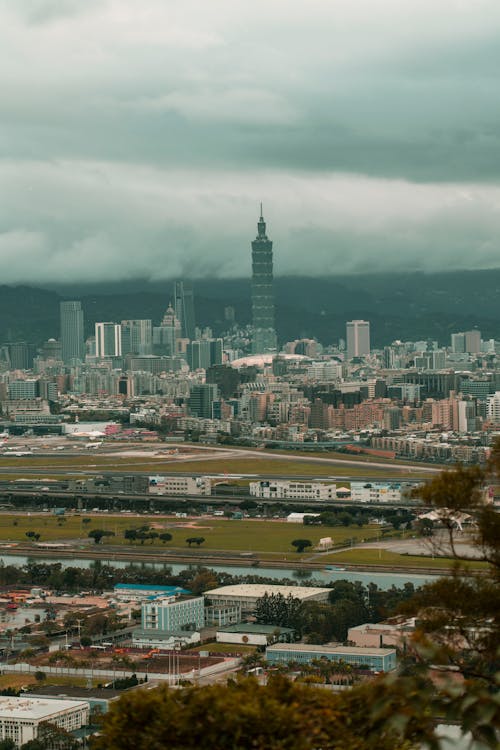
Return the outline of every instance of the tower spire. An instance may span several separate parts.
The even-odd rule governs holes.
[[[263,213],[262,202],[260,204],[260,217],[258,223],[258,237],[266,238],[266,225],[265,221],[263,217]]]

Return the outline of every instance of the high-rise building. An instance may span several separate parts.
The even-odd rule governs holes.
[[[252,324],[253,328],[252,353],[264,353],[276,351],[277,347],[277,338],[275,328],[275,310],[273,284],[273,244],[266,234],[266,225],[263,216],[261,203],[261,211],[258,225],[258,233],[256,239],[251,243],[252,247]]]
[[[370,354],[370,323],[363,320],[355,320],[347,322],[346,326],[347,348],[347,358],[351,359],[355,357],[363,357]]]
[[[182,337],[192,340],[196,339],[195,328],[194,295],[192,285],[190,282],[179,281],[174,283],[174,302],[175,314],[181,325],[181,329]]]
[[[61,342],[56,340],[57,339],[50,338],[42,345],[41,354],[43,359],[61,360],[62,356],[61,349]]]
[[[478,330],[473,330],[465,332],[465,352],[472,354],[477,354],[481,352],[481,332]]]
[[[123,320],[121,323],[121,348],[123,356],[130,353],[142,356],[152,355],[152,321],[149,319],[137,319],[135,320]]]
[[[85,355],[84,330],[84,316],[80,301],[65,301],[60,303],[60,321],[61,337],[62,359],[65,364],[69,364],[74,360],[84,361]]]
[[[190,416],[212,419],[212,408],[213,402],[217,400],[219,396],[217,384],[202,384],[192,385],[188,402]]]
[[[458,333],[451,333],[451,348],[453,353],[465,353],[465,332],[460,332]]]
[[[121,325],[110,322],[101,322],[95,324],[95,345],[96,357],[100,358],[109,357],[117,357],[121,356]]]
[[[201,339],[203,340],[199,340],[191,341],[187,346],[187,360],[191,370],[204,369],[206,370],[210,365],[210,341]]]
[[[177,344],[178,340],[182,338],[180,321],[179,321],[171,304],[170,303],[160,325],[153,327],[153,353],[159,355],[164,355],[173,356],[178,352],[178,348]]]
[[[5,344],[8,352],[8,359],[10,363],[10,369],[15,370],[26,370],[31,368],[33,364],[33,359],[35,347],[31,344],[24,341],[19,341],[17,342],[10,342]]]

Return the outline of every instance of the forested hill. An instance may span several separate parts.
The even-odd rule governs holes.
[[[365,318],[371,321],[373,345],[379,346],[397,339],[433,338],[444,344],[449,343],[450,332],[479,327],[484,338],[500,337],[500,270],[455,272],[428,275],[421,273],[347,276],[331,278],[280,277],[275,280],[278,334],[281,342],[298,337],[315,337],[327,345],[345,334],[345,321],[352,318]],[[25,286],[0,286],[0,341],[25,340],[38,344],[49,337],[59,335],[59,300],[64,299],[81,299],[84,307],[87,334],[91,334],[95,321],[119,321],[126,318],[151,318],[158,322],[171,298],[172,282],[152,282],[138,280],[133,282],[56,287],[50,290]],[[246,279],[203,279],[194,281],[197,324],[212,326],[217,334],[224,328],[223,315],[225,305],[234,305],[238,323],[248,323],[250,319],[250,281]]]

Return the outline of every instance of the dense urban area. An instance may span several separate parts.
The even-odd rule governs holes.
[[[88,337],[80,301],[60,302],[60,329],[46,342],[6,341],[0,347],[0,541],[3,557],[0,569],[0,749],[107,747],[126,695],[133,705],[155,685],[178,691],[189,685],[214,691],[219,686],[271,696],[285,674],[297,689],[319,687],[341,701],[391,675],[413,674],[421,661],[417,636],[441,581],[470,588],[470,602],[487,583],[494,539],[486,537],[478,547],[478,530],[499,522],[496,507],[500,388],[496,340],[483,341],[478,329],[453,333],[448,347],[431,340],[390,342],[382,349],[371,349],[369,320],[348,320],[345,338],[324,347],[311,338],[278,343],[274,320],[272,249],[261,210],[256,239],[252,243],[252,326],[239,327],[234,307],[225,308],[227,330],[221,338],[195,323],[195,290],[191,282],[176,281],[162,321],[139,319],[96,323],[94,334]],[[433,638],[447,653],[433,652],[427,691],[440,690],[440,669],[466,681],[470,664],[482,669],[493,619],[486,613],[480,622],[464,615],[456,626],[448,613]],[[492,723],[481,719],[468,728],[489,742]],[[400,726],[412,742],[420,737],[407,717]],[[442,489],[455,481],[470,491],[466,496]],[[439,714],[449,736],[455,737],[456,723]],[[491,679],[492,661],[480,681]],[[461,573],[453,564],[465,559]]]

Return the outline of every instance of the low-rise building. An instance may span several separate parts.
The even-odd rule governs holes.
[[[347,640],[355,646],[362,647],[401,647],[407,639],[415,630],[415,618],[411,618],[402,622],[394,623],[365,623],[348,629],[348,633]]]
[[[163,586],[152,584],[116,584],[114,587],[114,598],[120,601],[142,601],[150,598],[162,596],[167,596],[186,595],[190,593],[188,590],[175,586]]]
[[[290,628],[279,627],[274,625],[266,625],[255,623],[241,623],[221,628],[216,632],[216,641],[221,643],[264,646],[278,642],[284,642],[288,643],[294,640],[294,630]]]
[[[50,723],[69,732],[76,730],[89,723],[90,708],[88,701],[56,700],[26,697],[12,697],[0,696],[0,740],[11,738],[17,747],[18,747],[38,737],[41,724]]]
[[[204,598],[188,596],[170,596],[158,598],[143,603],[141,611],[141,625],[144,630],[153,630],[167,632],[197,630],[204,627]]]
[[[132,637],[132,645],[137,648],[170,650],[198,644],[201,637],[199,631],[162,631],[155,629],[141,629],[133,630]]]
[[[282,498],[316,500],[320,501],[325,500],[336,500],[336,485],[312,481],[307,482],[293,481],[264,480],[249,483],[250,495],[259,498],[284,499]]]
[[[408,483],[370,482],[361,482],[351,481],[351,499],[353,502],[372,503],[398,503],[409,498],[410,492],[414,485]]]
[[[285,597],[291,596],[302,601],[312,600],[326,602],[330,592],[329,588],[294,586],[288,586],[273,584],[237,584],[224,586],[205,592],[204,597],[209,604],[231,606],[240,605],[243,613],[254,612],[258,600],[266,594],[270,596],[280,594]]]
[[[149,494],[160,495],[190,495],[211,496],[211,479],[206,477],[160,476],[149,476]]]
[[[304,523],[304,519],[306,516],[311,517],[319,517],[320,515],[319,513],[297,512],[292,512],[287,515],[286,519],[287,523]]]
[[[347,647],[336,645],[290,644],[279,643],[268,647],[266,651],[266,660],[271,664],[286,664],[291,663],[308,664],[315,660],[324,659],[335,662],[340,662],[358,668],[366,668],[373,672],[387,672],[396,669],[396,649]]]

